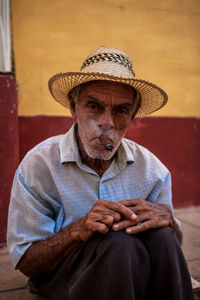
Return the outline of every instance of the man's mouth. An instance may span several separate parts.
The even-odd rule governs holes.
[[[99,138],[99,139],[103,145],[106,150],[111,151],[112,151],[112,150],[114,147],[112,142],[108,136],[104,134],[102,134]]]

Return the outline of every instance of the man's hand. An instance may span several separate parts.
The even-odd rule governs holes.
[[[79,235],[81,240],[84,241],[89,240],[95,232],[99,232],[103,234],[107,233],[114,223],[120,223],[121,217],[126,219],[129,224],[133,224],[134,220],[138,218],[137,217],[133,209],[127,205],[123,201],[117,202],[112,202],[105,200],[99,199],[92,208],[86,216],[82,218],[79,222]]]
[[[123,220],[114,223],[112,227],[113,230],[117,231],[125,229],[126,233],[129,234],[135,234],[152,228],[156,228],[168,226],[172,226],[173,222],[173,218],[171,213],[168,208],[163,205],[158,204],[147,201],[143,199],[132,199],[128,200],[121,200],[119,203],[123,204],[124,206],[128,207],[137,215],[137,219],[133,221],[131,221],[126,218]]]
[[[98,200],[87,215],[74,223],[69,225],[51,237],[45,240],[33,243],[26,251],[19,262],[17,266],[18,269],[27,276],[31,278],[35,277],[43,273],[48,273],[53,271],[64,259],[70,252],[74,248],[82,241],[86,241],[90,239],[95,232],[99,232],[105,234],[109,231],[113,224],[120,221],[122,216],[127,220],[132,221],[137,217],[131,208],[119,202],[114,203],[106,200]],[[36,264],[32,263],[36,261]]]

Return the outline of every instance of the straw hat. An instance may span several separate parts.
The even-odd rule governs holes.
[[[64,106],[69,108],[69,100],[68,95],[71,90],[75,87],[86,82],[98,80],[107,80],[115,82],[120,82],[134,87],[140,97],[141,105],[137,113],[137,117],[148,115],[164,106],[166,104],[168,97],[164,91],[156,85],[144,80],[136,79],[132,67],[132,63],[127,54],[116,48],[104,47],[100,47],[86,58],[81,68],[80,72],[59,73],[50,78],[49,83],[49,89],[54,99]]]

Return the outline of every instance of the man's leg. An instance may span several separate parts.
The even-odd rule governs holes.
[[[65,261],[59,268],[49,282],[43,286],[42,282],[43,278],[36,281],[41,285],[40,291],[46,296],[46,299],[61,299],[78,300],[82,299],[121,300],[141,300],[145,299],[160,300],[189,300],[193,299],[189,273],[179,244],[173,231],[169,228],[160,228],[146,231],[137,235],[131,236],[123,232],[111,232],[106,235],[97,234],[89,241],[81,244],[71,252]]]
[[[51,279],[43,286],[42,282],[44,278],[37,278],[35,281],[40,291],[48,299],[56,299],[81,300],[85,299],[90,300],[120,300],[137,300],[135,299],[143,300],[145,296],[145,291],[147,288],[150,277],[150,262],[149,255],[144,245],[137,237],[128,235],[123,232],[114,232],[110,231],[107,235],[97,234],[89,241],[81,244],[73,250]]]
[[[101,235],[89,242],[85,250],[90,252],[90,250],[100,238],[101,241],[96,248],[90,263],[83,273],[70,289],[69,299],[89,299],[93,300],[96,299],[103,300],[101,299],[109,300],[118,299],[127,300],[144,299],[145,291],[148,285],[150,270],[150,265],[149,256],[145,248],[141,242],[137,237],[129,236],[123,232],[111,232],[107,235],[102,237]]]
[[[147,294],[145,299],[164,300],[192,300],[193,296],[190,276],[184,256],[182,250],[174,232],[171,228],[167,227],[157,229],[152,229],[142,233],[138,234],[138,236],[144,244],[149,254],[151,263],[151,277]]]

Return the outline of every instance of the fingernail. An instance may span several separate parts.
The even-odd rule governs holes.
[[[131,218],[132,220],[136,220],[137,219],[137,215],[133,214],[132,213]]]
[[[113,227],[113,229],[118,229],[119,227],[119,225],[118,224],[114,224]]]
[[[127,228],[126,231],[127,233],[131,233],[131,229],[129,228]]]

